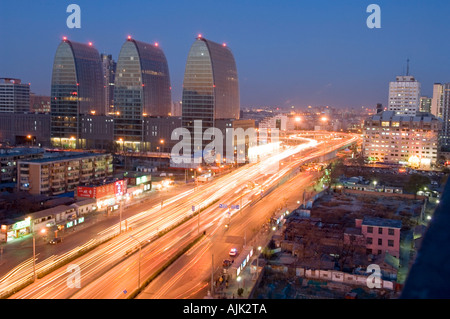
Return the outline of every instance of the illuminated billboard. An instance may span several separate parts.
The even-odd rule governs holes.
[[[77,186],[77,197],[92,198],[97,199],[106,197],[111,196],[120,196],[126,194],[126,184],[124,180],[121,180],[111,183],[99,186]]]

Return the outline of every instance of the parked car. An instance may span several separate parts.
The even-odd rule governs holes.
[[[231,266],[233,262],[230,260],[223,260],[223,267],[226,268],[230,267]]]
[[[49,241],[50,244],[56,244],[62,242],[62,238],[61,237],[57,237]]]
[[[232,257],[236,257],[238,254],[238,250],[236,248],[232,248],[229,253],[229,256]]]

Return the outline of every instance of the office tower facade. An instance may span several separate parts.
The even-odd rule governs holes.
[[[30,111],[30,88],[29,84],[23,84],[20,79],[6,78],[0,78],[0,113],[22,113]]]
[[[390,82],[389,89],[389,97],[388,110],[393,111],[398,115],[402,115],[413,116],[419,111],[420,95],[420,91],[421,87],[420,83],[412,76],[407,75],[405,76],[397,76],[395,82]]]
[[[4,113],[0,115],[0,143],[12,145],[45,146],[50,146],[50,114],[32,113]]]
[[[114,87],[116,67],[116,62],[112,59],[112,55],[101,54],[102,65],[103,69],[103,75],[104,83],[103,81],[104,89],[105,113],[106,114],[113,113],[114,109]]]
[[[52,144],[58,147],[79,148],[81,143],[80,138],[80,116],[84,114],[95,114],[99,115],[104,114],[104,92],[102,64],[99,53],[94,47],[92,43],[86,44],[69,41],[65,36],[57,49],[54,60],[51,87],[51,140]]]
[[[169,71],[167,61],[163,52],[157,44],[154,45],[135,40],[130,37],[127,40],[122,46],[117,63],[114,94],[114,109],[115,113],[114,128],[114,136],[115,140],[125,144],[127,148],[139,151],[151,149],[144,140],[144,130],[143,121],[146,116],[168,116],[171,111],[172,103]]]
[[[35,113],[50,113],[51,107],[51,100],[50,96],[47,96],[37,95],[33,93],[30,93],[30,112]]]
[[[206,39],[199,35],[191,47],[187,60],[184,77],[182,99],[182,126],[190,131],[192,139],[190,144],[198,146],[190,149],[192,154],[199,154],[202,150],[206,142],[202,141],[196,141],[194,137],[194,120],[201,120],[203,131],[211,127],[215,127],[215,119],[239,119],[240,115],[240,110],[238,76],[236,65],[232,52],[225,44],[222,45]]]
[[[398,115],[393,111],[385,111],[381,113],[376,114],[365,120],[364,125],[363,152],[365,157],[371,161],[410,165],[416,167],[427,168],[436,163],[439,144],[439,136],[442,126],[442,121],[429,113],[418,113],[414,116],[402,116]]]
[[[445,83],[443,84],[439,83],[435,83],[433,87],[433,95],[431,109],[431,113],[442,120],[443,124],[442,129],[440,136],[440,145],[444,151],[450,151],[450,83]]]
[[[172,103],[172,107],[170,116],[174,116],[181,117],[182,115],[182,101],[177,101]]]
[[[420,112],[424,112],[431,113],[432,98],[426,97],[428,96],[424,96],[420,98],[420,105],[419,110]]]

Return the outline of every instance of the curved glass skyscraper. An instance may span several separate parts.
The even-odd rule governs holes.
[[[167,61],[163,52],[158,46],[138,41],[129,37],[122,47],[117,62],[114,95],[115,123],[114,128],[115,140],[125,144],[126,148],[132,148],[138,150],[145,150],[149,147],[141,144],[144,142],[143,125],[143,119],[147,116],[168,116],[171,110],[171,92],[169,71]]]
[[[194,137],[194,120],[202,120],[203,131],[210,127],[215,127],[215,119],[239,119],[240,113],[240,108],[238,78],[236,64],[231,50],[225,45],[211,41],[199,36],[193,44],[188,55],[184,77],[182,99],[182,126],[190,131],[192,137]],[[197,141],[197,145],[203,145],[206,143]],[[198,149],[193,149],[194,153],[198,152]],[[192,146],[196,140],[192,139]]]
[[[64,38],[58,47],[55,55],[53,67],[51,89],[51,134],[52,144],[61,147],[79,147],[80,131],[80,115],[85,114],[105,114],[104,105],[102,64],[99,53],[92,45],[92,43],[86,44],[74,42]]]

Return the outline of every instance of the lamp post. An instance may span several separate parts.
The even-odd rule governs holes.
[[[141,262],[141,242],[132,236],[130,236],[131,239],[136,240],[139,244],[139,254],[138,271],[138,290],[140,287],[140,272],[141,264],[140,266]]]
[[[161,151],[163,147],[164,143],[164,139],[160,139],[160,142],[161,146],[159,148],[159,160],[161,166]]]
[[[27,135],[27,139],[29,139],[32,147],[33,145],[34,147],[33,139],[32,135]]]
[[[26,220],[28,220],[30,223],[30,229],[32,233],[33,239],[33,269],[34,283],[37,279],[36,266],[35,260],[36,262],[36,256],[35,239],[36,233],[34,229],[34,225],[32,224],[31,217],[27,217]],[[43,229],[41,231],[42,234],[45,234],[47,230]]]
[[[123,196],[119,203],[120,207],[119,205],[119,236],[122,232],[122,219],[123,207],[124,203]]]

